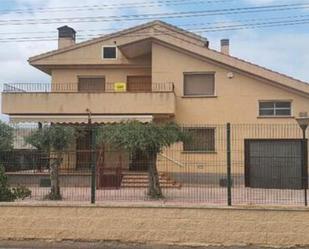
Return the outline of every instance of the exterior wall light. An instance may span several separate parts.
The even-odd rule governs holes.
[[[228,72],[227,75],[228,78],[230,79],[234,78],[234,73],[232,72]]]

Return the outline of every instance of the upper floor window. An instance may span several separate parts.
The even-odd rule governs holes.
[[[289,101],[260,101],[259,104],[259,115],[262,116],[291,116],[291,102]]]
[[[213,73],[185,73],[184,76],[184,95],[187,96],[214,96],[215,94],[215,74]]]
[[[78,92],[104,92],[105,90],[105,77],[103,76],[98,76],[100,77],[93,76],[95,77],[79,77],[78,80]]]
[[[103,49],[103,56],[102,54],[103,59],[116,59],[117,57],[117,50],[116,46],[103,46],[102,51]]]

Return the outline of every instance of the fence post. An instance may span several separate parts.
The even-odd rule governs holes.
[[[308,206],[308,199],[307,195],[308,183],[308,142],[306,138],[306,131],[307,127],[302,127],[302,166],[302,183],[304,191],[304,202],[305,206]]]
[[[91,203],[94,204],[96,199],[95,196],[96,198],[96,149],[95,142],[96,144],[95,137],[96,139],[95,134],[96,133],[93,127],[91,125],[90,129],[91,149]]]
[[[226,127],[227,145],[227,149],[226,147],[227,153],[227,200],[228,206],[231,206],[232,204],[232,192],[231,190],[232,186],[231,169],[231,127],[230,123],[227,123]]]
[[[95,137],[96,139],[96,129],[95,131],[92,125],[91,112],[89,109],[85,109],[88,114],[88,127],[89,131],[90,147],[90,155],[91,173],[91,203],[94,204],[96,199],[95,197],[96,193],[96,144]]]

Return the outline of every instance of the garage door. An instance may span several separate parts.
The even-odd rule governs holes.
[[[259,188],[293,189],[300,189],[304,187],[307,182],[307,171],[303,166],[308,164],[303,162],[308,160],[302,156],[302,140],[294,139],[283,140],[279,139],[265,140],[253,140],[249,139],[245,141],[245,183],[246,187]]]

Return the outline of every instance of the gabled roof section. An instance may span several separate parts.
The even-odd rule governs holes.
[[[152,28],[155,32],[159,26],[163,35],[154,35],[148,34],[143,37],[137,39],[132,43],[150,39],[183,52],[189,53],[202,59],[208,60],[221,65],[247,74],[253,77],[257,77],[268,82],[300,93],[309,96],[309,83],[295,79],[291,77],[271,70],[246,61],[208,48],[209,47],[204,45],[207,44],[208,40],[198,35],[179,28],[161,21],[153,21],[114,33],[106,35],[65,48],[56,50],[29,58],[29,62],[37,67],[36,61],[77,49],[90,45],[105,41],[106,40],[141,31],[144,29]],[[183,39],[178,36],[186,37],[189,39]],[[133,41],[127,43],[122,45],[128,45]]]
[[[182,34],[186,36],[194,39],[199,42],[203,44],[208,43],[208,42],[207,38],[201,36],[178,27],[159,20],[155,20],[147,23],[130,28],[126,29],[113,33],[101,36],[102,37],[95,38],[90,40],[75,44],[75,45],[55,50],[35,56],[29,58],[28,60],[30,63],[47,57],[62,53],[79,48],[97,43],[109,39],[136,32],[143,29],[158,25],[171,31]]]
[[[184,52],[188,52],[203,59],[207,60],[212,62],[229,68],[233,70],[239,71],[258,78],[270,83],[304,94],[309,97],[309,83],[296,79],[292,77],[249,62],[230,55],[225,54],[215,50],[203,47],[182,42],[178,47],[178,49]],[[177,43],[173,38],[166,36],[162,36],[159,41],[169,46],[176,47]]]

